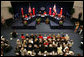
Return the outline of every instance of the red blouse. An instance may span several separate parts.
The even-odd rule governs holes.
[[[48,35],[47,39],[53,38],[49,36]]]
[[[43,36],[42,36],[37,37],[43,39]]]
[[[63,39],[65,39],[65,37],[60,37]]]
[[[22,39],[25,39],[25,36],[21,36]]]
[[[25,18],[29,17],[27,16],[26,14]]]
[[[44,43],[44,45],[48,45],[48,43]]]

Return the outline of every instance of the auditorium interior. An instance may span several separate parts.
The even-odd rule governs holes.
[[[83,1],[1,1],[1,56],[83,56]]]

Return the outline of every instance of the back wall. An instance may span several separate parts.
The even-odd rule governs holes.
[[[42,1],[44,2],[37,1],[39,2],[31,2],[25,1],[23,2],[11,2],[11,4],[14,10],[14,14],[18,13],[21,14],[21,10],[22,6],[24,9],[24,13],[27,14],[28,12],[29,2],[31,7],[31,8],[35,7],[35,13],[37,14],[41,7],[45,7],[45,10],[48,14],[49,10],[49,7],[53,8],[54,4],[56,4],[56,8],[58,15],[60,13],[60,9],[62,6],[63,10],[63,14],[66,14],[64,13],[68,12],[68,14],[73,7],[73,3],[75,2],[63,2],[55,1],[57,2],[53,1],[49,2],[50,1],[46,2]],[[52,11],[53,13],[53,10]]]

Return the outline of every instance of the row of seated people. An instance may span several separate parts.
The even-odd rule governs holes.
[[[73,39],[72,41],[69,37],[67,33],[66,36],[62,35],[62,37],[60,34],[51,36],[51,34],[48,34],[50,35],[46,37],[46,35],[43,37],[40,33],[38,37],[36,33],[35,35],[31,34],[30,37],[27,33],[25,37],[23,34],[21,36],[22,40],[17,39],[17,43],[16,50],[15,52],[17,56],[74,56],[74,52],[70,50],[73,44]]]
[[[12,47],[11,46],[8,40],[6,39],[2,36],[1,37],[1,56],[4,56],[4,53],[6,53],[11,50]]]

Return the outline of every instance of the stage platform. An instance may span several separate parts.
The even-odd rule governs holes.
[[[23,23],[18,21],[18,22],[13,23],[12,26],[13,29],[36,29],[36,21],[32,21],[31,23],[26,26],[25,27]]]
[[[74,27],[74,26],[69,20],[65,20],[62,28],[61,29],[73,29]],[[59,25],[60,24],[55,23],[54,21],[50,20],[50,28],[53,29],[60,29]]]
[[[22,19],[20,19],[16,21],[12,24],[12,28],[15,29],[36,29],[36,18],[40,18],[44,21],[42,22],[45,22],[45,19],[48,18],[50,19],[50,23],[49,24],[51,29],[60,29],[59,25],[59,21],[62,19],[56,17],[56,18],[51,17],[53,16],[48,16],[44,17],[43,15],[43,17],[35,16],[31,19],[27,19],[29,20],[25,19],[29,22],[28,23],[27,26],[24,26],[23,22],[22,24]],[[61,29],[73,29],[74,27],[75,26],[71,23],[70,19],[65,19],[63,26]]]

